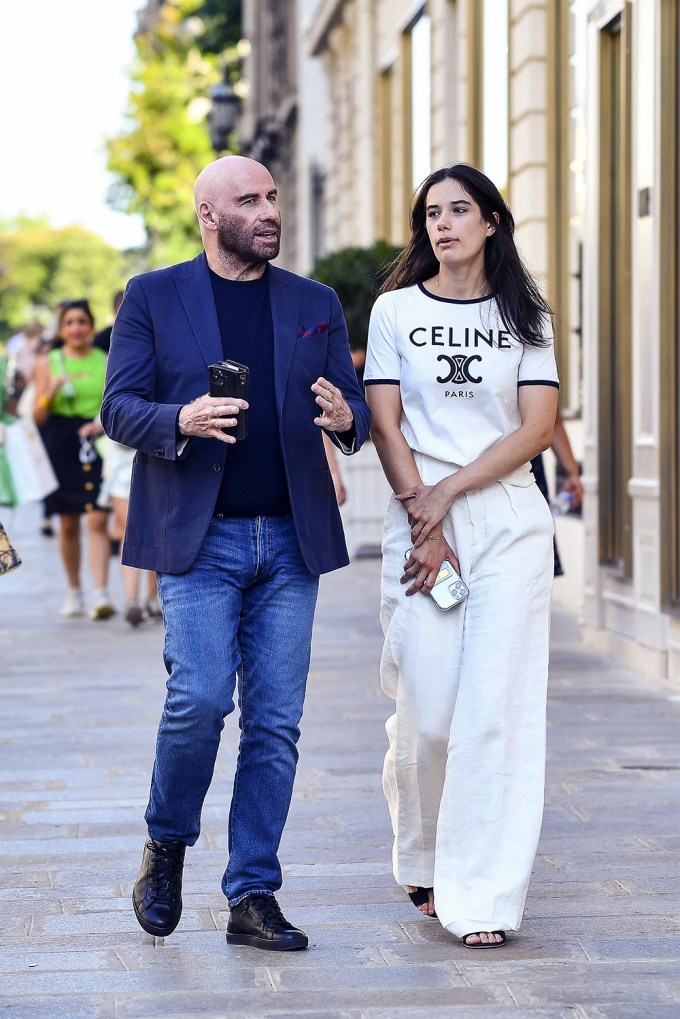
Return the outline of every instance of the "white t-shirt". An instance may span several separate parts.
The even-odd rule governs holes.
[[[551,324],[546,316],[545,339],[550,341],[545,347],[525,346],[505,328],[494,297],[464,301],[450,300],[430,294],[419,284],[379,295],[371,312],[364,384],[399,384],[403,410],[401,430],[411,449],[459,467],[468,465],[486,450],[521,426],[517,387],[530,384],[559,387]]]

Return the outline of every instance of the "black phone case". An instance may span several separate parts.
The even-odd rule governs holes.
[[[225,360],[209,366],[209,372],[210,382],[209,395],[215,397],[237,398],[249,401],[249,368],[234,361]],[[248,432],[248,411],[241,409],[236,417],[237,422],[236,426],[223,429],[226,434],[233,435],[238,440],[246,439]]]

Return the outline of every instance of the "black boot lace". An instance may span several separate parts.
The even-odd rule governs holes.
[[[186,846],[182,843],[159,843],[150,839],[147,844],[151,854],[151,863],[149,871],[149,883],[154,895],[157,900],[172,902],[178,898],[178,880],[182,872]]]
[[[276,927],[287,924],[277,901],[275,897],[271,895],[258,895],[251,898],[249,903],[254,909],[260,918],[264,927]]]

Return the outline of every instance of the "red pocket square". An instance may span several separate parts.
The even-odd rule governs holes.
[[[311,328],[300,328],[297,333],[297,337],[298,339],[310,337],[315,335],[319,335],[327,330],[329,322],[327,320],[317,324],[317,325]]]

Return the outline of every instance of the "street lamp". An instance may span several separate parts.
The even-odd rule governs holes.
[[[240,106],[240,99],[229,83],[225,81],[213,87],[210,92],[211,106],[208,116],[208,120],[211,144],[215,152],[221,152],[225,150],[229,136],[238,121]]]

